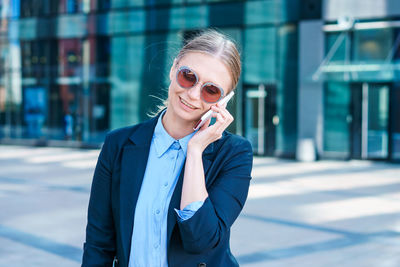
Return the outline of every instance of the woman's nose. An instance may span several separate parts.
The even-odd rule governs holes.
[[[196,84],[196,85],[189,89],[188,90],[188,94],[190,98],[196,100],[200,99],[201,84],[199,83]]]

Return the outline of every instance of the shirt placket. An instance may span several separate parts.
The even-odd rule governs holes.
[[[154,254],[156,262],[160,262],[161,267],[160,248],[162,243],[166,243],[166,236],[162,235],[163,230],[162,228],[167,226],[162,224],[168,220],[163,217],[167,214],[167,210],[169,205],[169,200],[167,204],[168,195],[172,185],[174,181],[176,165],[179,154],[180,145],[176,140],[167,151],[166,156],[170,158],[172,164],[168,165],[170,167],[165,172],[169,175],[164,176],[164,180],[160,181],[162,189],[160,192],[158,200],[154,210],[155,214],[156,222],[157,226],[156,228],[158,232],[154,235],[156,238],[154,241]],[[160,207],[161,203],[165,203],[163,207]]]
[[[161,194],[160,196],[156,198],[154,202],[155,204],[153,207],[154,222],[155,226],[153,230],[153,237],[152,244],[153,248],[152,251],[154,262],[160,262],[160,246],[161,226],[161,212],[160,205],[162,198]]]

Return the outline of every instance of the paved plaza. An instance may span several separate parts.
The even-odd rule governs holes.
[[[231,249],[242,267],[272,267],[301,266],[324,267],[329,266],[352,267],[400,267],[400,164],[364,161],[324,161],[307,163],[271,158],[254,158],[253,178],[248,200],[242,213],[232,228]],[[0,266],[27,267],[69,267],[80,266],[85,231],[87,207],[92,177],[99,150],[83,150],[63,148],[0,146]]]

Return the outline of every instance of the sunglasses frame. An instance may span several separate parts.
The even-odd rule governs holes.
[[[196,86],[199,81],[197,74],[190,68],[186,66],[182,66],[177,70],[176,75],[176,80],[179,86],[186,89],[189,89],[195,86]],[[179,73],[183,70],[188,70],[193,73],[196,79],[195,83],[193,85],[189,87],[185,87],[181,85],[178,79],[178,77]],[[202,92],[205,86],[210,85],[214,86],[219,89],[221,94],[218,100],[214,102],[209,102],[204,99],[202,93],[200,93],[200,96],[203,101],[209,104],[213,104],[216,103],[221,100],[224,96],[224,90],[219,86],[211,82],[206,82],[202,84],[200,91]]]

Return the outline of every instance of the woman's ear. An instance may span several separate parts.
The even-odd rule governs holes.
[[[172,81],[174,73],[175,73],[175,68],[176,70],[177,61],[175,57],[172,67],[171,65],[171,67],[169,75],[170,81]]]

